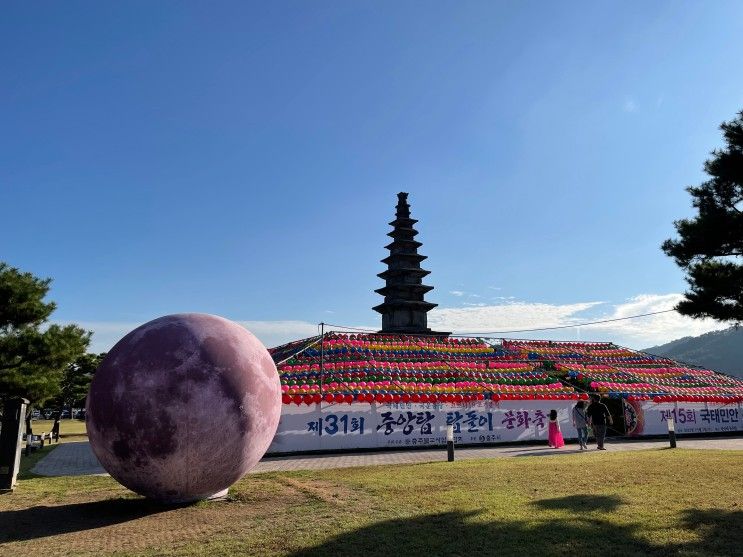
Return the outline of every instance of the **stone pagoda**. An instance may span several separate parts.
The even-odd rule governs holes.
[[[390,255],[381,261],[389,268],[377,275],[385,281],[385,286],[374,291],[384,296],[384,302],[372,309],[382,315],[382,333],[403,334],[421,334],[448,335],[449,333],[433,332],[427,326],[427,312],[438,305],[424,300],[424,295],[434,287],[422,284],[422,279],[431,272],[421,268],[420,263],[427,257],[417,253],[422,244],[413,238],[418,234],[413,225],[419,221],[410,217],[410,207],[407,200],[408,193],[399,192],[395,220],[389,223],[394,229],[387,234],[394,240],[385,247],[390,251]]]

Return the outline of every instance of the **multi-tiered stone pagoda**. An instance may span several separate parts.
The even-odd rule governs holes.
[[[432,331],[427,327],[427,312],[438,305],[424,300],[425,294],[434,288],[422,283],[422,279],[431,272],[421,268],[420,264],[427,257],[418,253],[418,249],[423,244],[413,239],[419,232],[413,227],[418,221],[410,217],[410,207],[407,201],[408,193],[399,192],[395,220],[389,223],[394,229],[387,234],[394,240],[385,247],[391,254],[381,261],[388,266],[387,270],[377,275],[386,282],[384,287],[374,291],[384,296],[384,302],[372,309],[382,314],[382,333],[449,335]]]

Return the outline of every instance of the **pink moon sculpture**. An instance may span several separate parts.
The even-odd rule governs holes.
[[[278,425],[281,409],[280,380],[273,360],[261,342],[242,326],[217,316],[191,313],[165,316],[146,323],[129,333],[109,351],[93,378],[86,404],[87,431],[93,452],[112,477],[128,488],[146,497],[168,503],[183,503],[219,495],[254,466],[268,449]]]

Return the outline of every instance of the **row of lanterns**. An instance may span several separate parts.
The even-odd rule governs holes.
[[[492,394],[488,393],[466,394],[460,393],[456,394],[386,393],[361,393],[357,394],[343,393],[327,393],[323,395],[315,394],[297,394],[293,395],[287,394],[282,395],[283,404],[310,405],[322,402],[331,403],[409,403],[463,403],[486,400],[498,401],[505,400],[587,400],[589,395],[576,393],[566,394]]]
[[[376,383],[387,384],[392,381],[409,383],[436,384],[442,386],[456,386],[461,383],[462,385],[484,383],[522,383],[520,384],[554,382],[554,378],[545,373],[518,373],[516,374],[452,374],[442,375],[384,374],[323,374],[322,377],[325,383],[336,382],[366,384],[372,384]],[[310,376],[295,374],[286,374],[281,376],[281,381],[290,384],[317,383],[321,380],[321,375]]]
[[[379,392],[395,391],[415,393],[434,393],[449,394],[461,392],[468,393],[500,392],[507,393],[541,393],[545,392],[560,393],[568,393],[573,392],[573,388],[559,383],[536,385],[477,385],[469,387],[438,387],[426,384],[401,384],[379,385],[374,390],[366,386],[353,386],[335,383],[329,383],[322,386],[322,391],[348,393],[369,393],[373,394]],[[303,385],[295,386],[281,385],[282,393],[291,395],[298,394],[311,394],[321,392],[321,387],[317,385]]]
[[[743,402],[743,396],[731,395],[726,396],[722,395],[690,396],[688,395],[661,395],[652,398],[653,402],[659,403],[668,402],[703,402],[726,403],[738,403]]]
[[[525,363],[497,362],[482,363],[478,362],[465,362],[448,363],[442,361],[420,362],[393,362],[373,360],[358,360],[343,362],[324,362],[323,370],[369,370],[386,369],[391,370],[434,371],[453,371],[492,370],[521,372],[533,370],[533,366]],[[298,364],[292,365],[288,364],[280,366],[279,371],[284,372],[319,371],[321,366],[318,362],[310,364]]]

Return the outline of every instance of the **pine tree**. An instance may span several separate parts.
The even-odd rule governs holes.
[[[54,303],[44,301],[52,279],[41,279],[0,262],[0,398],[19,396],[29,399],[32,405],[38,405],[59,394],[62,380],[66,366],[85,353],[91,334],[75,325],[48,324],[48,319],[56,308]]]
[[[60,392],[53,402],[60,410],[68,407],[72,418],[72,407],[80,407],[84,405],[91,381],[94,374],[101,361],[105,357],[105,353],[99,354],[84,354],[71,363],[67,365],[64,371],[60,385]]]
[[[686,188],[693,198],[693,205],[697,210],[697,215],[693,218],[676,221],[675,226],[680,238],[666,240],[662,246],[663,251],[674,260],[685,272],[690,289],[677,307],[679,313],[697,318],[709,317],[738,324],[743,322],[743,110],[734,121],[722,123],[721,128],[726,144],[725,148],[713,151],[712,158],[706,161],[704,169],[711,178],[699,186]]]

